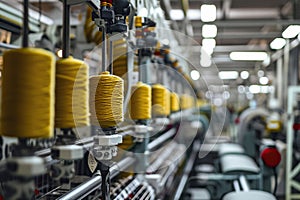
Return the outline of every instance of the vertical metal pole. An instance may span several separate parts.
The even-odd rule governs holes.
[[[105,71],[106,69],[106,28],[104,25],[102,28],[102,71]]]
[[[289,64],[289,57],[290,49],[289,40],[287,40],[287,43],[285,47],[284,48],[284,52],[283,69],[283,89],[282,93],[283,92],[282,96],[283,98],[283,102],[282,106],[283,108],[287,108],[287,92],[286,88],[288,88],[288,82],[289,76],[288,78]]]
[[[22,46],[26,48],[27,47],[29,46],[28,36],[29,34],[29,2],[28,0],[24,0],[23,5],[23,29],[22,42]]]
[[[110,43],[110,49],[109,62],[109,66],[110,74],[113,74],[113,42],[111,39],[109,45]]]
[[[62,40],[63,48],[63,58],[68,58],[70,54],[70,5],[68,5],[68,0],[63,0],[63,42]]]
[[[100,165],[100,171],[102,179],[101,189],[102,191],[102,200],[110,200],[110,170],[109,172],[110,167],[105,163],[101,162],[99,163]]]
[[[138,49],[138,61],[139,75],[139,82],[140,80],[142,83],[143,79],[142,77],[143,77],[142,73],[143,73],[142,67],[143,69],[142,64],[143,64],[142,61],[142,49]]]
[[[282,58],[279,58],[277,61],[276,65],[277,69],[276,79],[277,81],[277,93],[276,98],[277,98],[279,102],[279,106],[282,107],[283,103],[283,96],[282,92],[283,86],[283,65]]]

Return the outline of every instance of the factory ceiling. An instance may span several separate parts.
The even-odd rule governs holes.
[[[161,3],[167,15],[167,18],[172,21],[173,28],[191,35],[200,45],[202,42],[202,27],[204,23],[201,20],[201,15],[200,8],[202,4],[214,4],[217,9],[217,17],[213,24],[217,25],[216,47],[212,55],[212,59],[219,69],[224,70],[236,70],[240,71],[246,69],[251,70],[256,68],[261,64],[256,62],[235,62],[229,59],[229,53],[232,51],[265,51],[271,53],[275,53],[269,48],[270,43],[274,38],[281,37],[282,32],[289,24],[300,24],[300,2],[297,0],[292,1],[288,0],[265,0],[267,1],[256,0],[185,0],[180,1],[176,0],[162,0]],[[185,27],[193,27],[188,29]]]
[[[283,30],[290,24],[300,24],[300,0],[267,0],[263,1],[259,0],[182,0],[160,0],[161,5],[166,14],[166,18],[171,21],[172,28],[189,35],[200,44],[202,44],[202,27],[204,23],[201,20],[200,8],[202,4],[214,4],[217,9],[217,19],[213,22],[217,27],[216,46],[212,54],[212,59],[219,69],[224,70],[236,70],[241,71],[246,69],[251,71],[261,64],[254,62],[240,62],[232,61],[229,57],[230,51],[265,51],[270,53],[274,53],[269,46],[270,42],[276,37],[280,37]],[[61,21],[62,9],[61,3],[57,0],[30,0],[32,8],[38,10],[40,2],[44,14],[55,20]],[[71,9],[74,15],[84,8],[78,6]],[[12,2],[23,2],[20,0],[12,0],[9,4],[15,4]],[[195,55],[199,54],[199,48],[195,47]],[[184,14],[186,12],[186,18]]]

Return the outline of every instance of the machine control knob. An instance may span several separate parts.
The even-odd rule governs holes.
[[[281,155],[277,149],[273,147],[268,147],[264,149],[261,153],[261,157],[265,165],[271,168],[274,168],[278,166],[281,160]]]

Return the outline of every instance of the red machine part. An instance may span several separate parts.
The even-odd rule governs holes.
[[[265,164],[267,166],[271,168],[274,168],[278,166],[281,160],[281,156],[279,152],[276,148],[272,147],[268,147],[264,149],[261,153],[261,157]]]

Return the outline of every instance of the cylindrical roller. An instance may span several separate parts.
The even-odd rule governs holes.
[[[120,77],[108,74],[110,72],[104,72],[98,76],[92,76],[90,79],[90,99],[91,121],[92,125],[99,126],[103,128],[115,127],[119,123],[123,121],[123,81]]]
[[[88,95],[88,67],[83,61],[69,57],[69,58],[58,60],[56,63],[56,72],[55,109],[55,127],[60,128],[69,128],[80,127],[89,125],[89,118]]]
[[[1,106],[2,112],[1,125],[1,134],[5,136],[24,138],[48,138],[53,136],[54,118],[54,99],[55,69],[55,58],[53,54],[47,51],[41,49],[27,48],[22,48],[5,52],[3,58],[4,62],[3,73],[3,79],[2,102]]]

